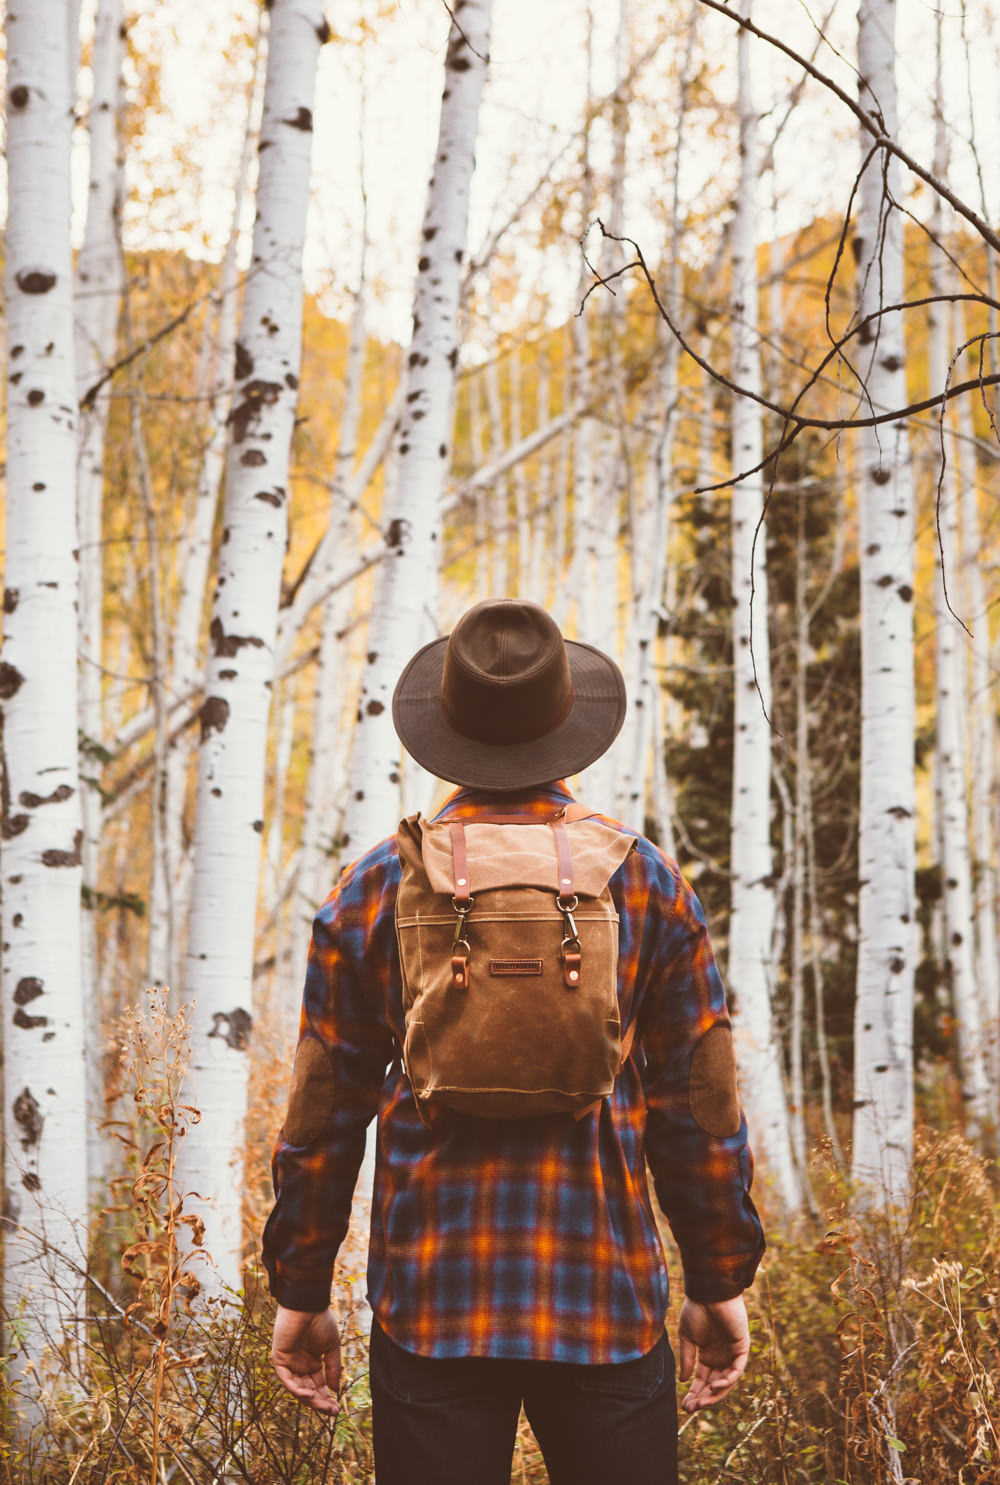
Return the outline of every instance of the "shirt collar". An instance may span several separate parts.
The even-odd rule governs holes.
[[[573,796],[565,780],[562,779],[515,793],[498,793],[462,786],[449,795],[434,818],[438,819],[447,814],[470,814],[487,808],[513,814],[525,814],[544,813],[553,802],[561,803],[573,801]]]

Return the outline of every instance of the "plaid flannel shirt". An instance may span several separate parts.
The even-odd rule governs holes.
[[[599,1111],[578,1122],[567,1116],[504,1121],[444,1114],[424,1127],[400,1059],[405,1030],[393,908],[401,870],[392,836],[347,868],[315,919],[304,991],[299,1042],[315,1038],[329,1058],[330,1109],[304,1145],[289,1144],[283,1125],[271,1159],[276,1201],[262,1236],[270,1293],[285,1307],[308,1311],[327,1308],[336,1254],[346,1234],[369,1121],[378,1118],[367,1281],[369,1302],[382,1328],[404,1348],[431,1357],[477,1355],[600,1364],[630,1360],[652,1349],[664,1327],[668,1303],[667,1268],[649,1197],[645,1163],[681,1254],[686,1294],[703,1302],[734,1297],[751,1283],[765,1245],[750,1193],[753,1166],[744,1118],[730,1137],[709,1135],[692,1114],[689,1087],[694,1049],[707,1031],[730,1022],[701,906],[674,862],[640,835],[637,846],[610,880],[611,893],[620,917],[618,987],[622,1027],[638,1020],[634,1052]],[[510,812],[545,813],[572,797],[562,781],[503,804]],[[462,788],[451,795],[437,816],[468,816],[487,801]]]

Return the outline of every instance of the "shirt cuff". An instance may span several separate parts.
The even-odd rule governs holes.
[[[331,1279],[312,1279],[287,1277],[279,1275],[273,1276],[269,1275],[268,1286],[270,1293],[282,1307],[294,1310],[316,1313],[324,1311],[330,1307]]]
[[[748,1257],[744,1256],[727,1260],[712,1269],[684,1265],[684,1290],[687,1297],[696,1303],[709,1304],[735,1298],[744,1292],[752,1283],[763,1252]]]

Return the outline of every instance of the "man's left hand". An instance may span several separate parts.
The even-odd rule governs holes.
[[[276,1374],[284,1387],[299,1400],[320,1413],[335,1417],[340,1407],[337,1397],[341,1373],[341,1338],[338,1324],[331,1308],[318,1312],[305,1312],[287,1309],[279,1304],[274,1326],[271,1357]]]

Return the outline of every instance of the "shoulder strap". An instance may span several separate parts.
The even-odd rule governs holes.
[[[566,823],[590,817],[598,812],[577,801],[571,801],[549,815],[525,814],[513,814],[486,812],[467,817],[465,823],[471,824],[482,823],[517,824],[528,825]]]

